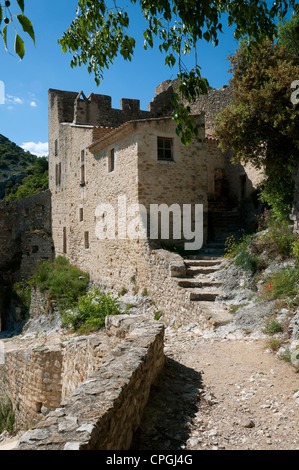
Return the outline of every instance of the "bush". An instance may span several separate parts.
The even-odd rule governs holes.
[[[269,278],[267,283],[268,287],[264,294],[269,298],[276,299],[281,299],[293,297],[298,294],[299,274],[299,268],[287,267],[276,273],[275,273]]]
[[[59,256],[54,262],[48,261],[41,263],[30,281],[30,285],[37,287],[42,292],[46,292],[51,300],[53,300],[57,303],[58,309],[62,312],[67,309],[73,307],[81,296],[85,293],[89,282],[89,275],[86,273],[80,270],[75,266],[70,264],[66,258]]]
[[[81,331],[79,332],[95,330],[102,328],[105,324],[105,320],[106,316],[123,314],[122,313],[119,308],[119,303],[117,299],[113,298],[110,293],[107,294],[102,292],[99,288],[93,287],[83,296],[78,299],[78,304],[73,312],[66,312],[63,316],[63,322],[66,327],[71,326],[74,331]]]
[[[298,263],[299,261],[299,239],[298,239],[294,241],[292,245],[292,254]]]
[[[292,247],[294,243],[295,238],[293,232],[289,228],[289,221],[285,219],[276,218],[270,217],[268,223],[269,231],[265,238],[269,245],[273,247],[278,253],[280,255],[284,258],[290,257],[292,254]]]
[[[268,318],[265,325],[264,332],[265,333],[269,335],[273,335],[275,334],[283,331],[282,325],[275,319],[273,318]]]
[[[248,235],[244,235],[240,240],[235,239],[234,236],[229,237],[226,242],[225,258],[230,259],[235,257],[235,264],[239,267],[254,274],[257,270],[259,261],[257,256],[252,252],[253,244],[253,240],[252,236]]]
[[[9,434],[12,434],[14,429],[15,416],[13,410],[13,408],[11,400],[7,397],[5,401],[1,403],[0,401],[0,435],[3,431],[7,430]]]

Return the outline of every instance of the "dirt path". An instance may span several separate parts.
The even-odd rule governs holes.
[[[134,449],[165,450],[187,449],[192,450],[208,449],[245,450],[299,450],[299,400],[293,395],[299,388],[299,375],[292,366],[265,350],[265,340],[224,338],[205,338],[194,329],[187,331],[167,328],[166,332],[165,351],[167,359],[165,376],[153,392],[153,397],[133,446]]]

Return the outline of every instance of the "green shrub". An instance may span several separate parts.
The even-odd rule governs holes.
[[[55,301],[60,311],[70,308],[75,305],[79,297],[86,293],[89,281],[89,275],[79,269],[75,266],[70,264],[66,258],[59,256],[54,262],[48,261],[39,264],[39,266],[36,272],[30,280],[30,284],[38,288],[42,292],[46,292],[49,298]]]
[[[295,259],[299,262],[299,239],[298,239],[294,241],[292,245],[292,254]]]
[[[298,293],[299,275],[299,268],[286,267],[280,271],[272,275],[268,280],[267,284],[268,288],[264,292],[266,297],[274,299],[283,299],[293,297]]]
[[[259,261],[257,256],[253,251],[253,239],[251,235],[246,235],[238,241],[234,241],[231,237],[231,242],[228,249],[229,257],[234,256],[235,258],[235,264],[239,267],[246,271],[249,271],[254,274],[257,270]]]
[[[14,427],[15,417],[11,400],[7,397],[6,398],[2,403],[0,401],[0,434],[5,430],[9,432],[9,434],[13,434]]]
[[[284,257],[288,257],[292,255],[292,247],[294,243],[294,236],[293,232],[289,228],[289,222],[288,220],[270,217],[268,225],[269,227],[269,231],[267,235],[268,237],[269,245],[276,247],[280,255]]]
[[[268,318],[266,321],[265,328],[264,326],[264,331],[266,334],[273,335],[275,334],[283,331],[282,325],[275,319],[273,318]]]
[[[107,294],[102,292],[99,288],[93,287],[84,295],[79,298],[76,308],[71,312],[64,313],[63,318],[63,322],[66,327],[71,326],[74,331],[89,331],[99,329],[105,325],[105,318],[106,316],[123,314],[122,313],[119,308],[119,303],[117,299],[113,298],[110,293]]]

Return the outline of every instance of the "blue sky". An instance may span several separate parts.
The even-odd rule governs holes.
[[[11,54],[5,53],[4,48],[0,43],[1,66],[0,71],[0,80],[5,84],[5,104],[0,105],[0,133],[19,145],[39,155],[46,153],[48,138],[48,89],[52,88],[71,91],[83,91],[87,95],[93,92],[112,96],[112,107],[120,108],[120,98],[131,98],[140,99],[142,110],[147,108],[155,93],[155,87],[165,80],[175,78],[178,68],[171,69],[164,65],[164,58],[157,49],[143,51],[142,20],[136,9],[126,0],[120,0],[120,5],[127,5],[133,15],[132,34],[139,34],[136,51],[132,62],[125,62],[120,58],[106,73],[103,81],[98,88],[85,68],[70,68],[71,55],[62,52],[57,40],[67,28],[75,16],[76,0],[63,1],[59,0],[26,0],[25,14],[31,19],[35,30],[36,40],[35,48],[28,35],[22,34],[26,47],[26,54],[22,62],[13,53],[13,33],[8,37]],[[211,86],[219,88],[228,83],[230,76],[228,72],[229,66],[227,56],[236,50],[237,44],[233,37],[233,31],[226,30],[221,37],[220,45],[216,48],[203,42],[198,45],[198,61],[202,68],[202,75],[208,79]],[[185,60],[190,66],[194,66],[194,55]]]

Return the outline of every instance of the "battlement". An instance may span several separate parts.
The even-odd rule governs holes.
[[[64,122],[68,122],[80,125],[89,125],[100,126],[117,127],[130,120],[147,118],[151,115],[149,111],[144,111],[140,109],[140,100],[134,99],[122,98],[120,102],[120,109],[112,108],[112,96],[91,93],[87,98],[83,91],[79,93],[49,89],[49,112],[52,117],[56,115],[59,123]]]

